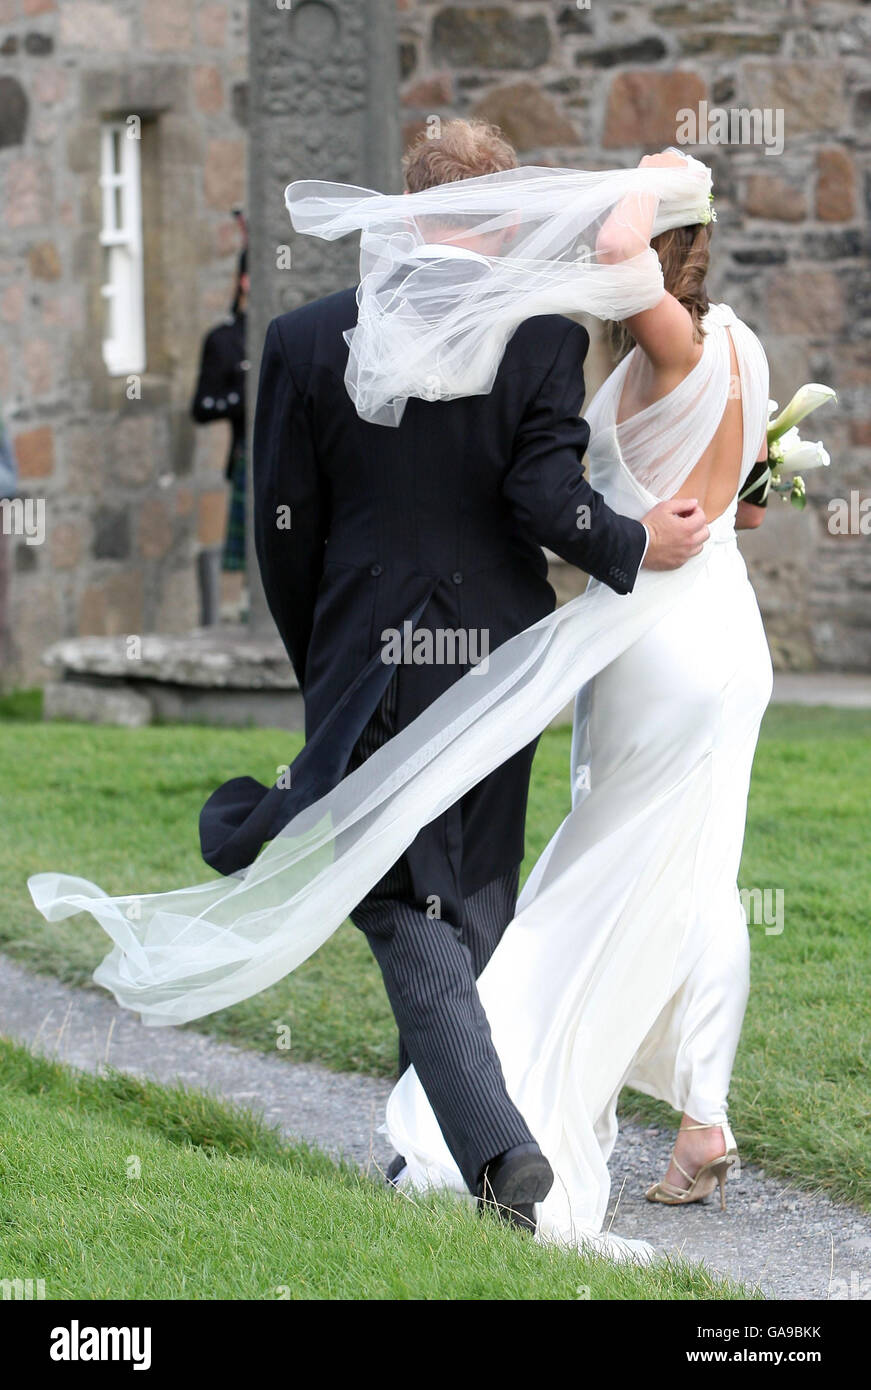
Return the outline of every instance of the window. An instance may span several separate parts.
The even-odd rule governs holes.
[[[102,210],[100,239],[104,262],[102,293],[105,309],[102,349],[107,370],[114,376],[143,372],[146,366],[141,191],[139,124],[129,125],[120,120],[104,123],[101,133],[101,175]]]

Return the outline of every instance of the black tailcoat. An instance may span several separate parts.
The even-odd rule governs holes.
[[[486,634],[490,651],[554,609],[543,545],[621,593],[632,589],[647,539],[641,523],[615,514],[585,480],[581,462],[590,432],[580,413],[584,395],[583,364],[589,340],[584,328],[561,316],[540,316],[524,322],[511,337],[490,394],[443,401],[409,400],[398,428],[365,423],[357,414],[343,382],[348,350],[343,334],[356,323],[356,292],[348,289],[279,317],[269,326],[262,358],[254,434],[254,494],[256,546],[267,600],[305,695],[307,745],[291,767],[290,788],[265,788],[250,777],[232,779],[212,795],[201,814],[201,841],[205,860],[226,874],[246,865],[293,815],[329,790],[345,774],[354,746],[395,674],[398,728],[403,728],[468,668],[458,664],[385,664],[381,656],[387,629],[462,631]],[[466,896],[521,861],[528,778],[534,749],[530,746],[473,789],[450,814],[425,829],[408,856],[420,895]]]

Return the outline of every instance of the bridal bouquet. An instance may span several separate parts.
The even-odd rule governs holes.
[[[768,457],[766,469],[761,478],[757,474],[745,492],[754,491],[764,484],[763,501],[770,491],[776,492],[802,510],[806,504],[806,489],[803,474],[811,469],[830,466],[830,456],[821,441],[811,442],[801,438],[797,425],[808,415],[828,400],[837,399],[836,393],[831,387],[816,383],[807,383],[798,390],[783,411],[770,418],[767,430]],[[778,410],[777,402],[769,401],[769,417]]]

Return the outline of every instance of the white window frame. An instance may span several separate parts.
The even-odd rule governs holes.
[[[108,250],[108,278],[100,289],[107,306],[106,331],[102,344],[103,359],[110,375],[117,376],[144,372],[146,363],[140,144],[124,121],[104,121],[101,131],[101,165],[100,182],[102,207],[100,245]]]

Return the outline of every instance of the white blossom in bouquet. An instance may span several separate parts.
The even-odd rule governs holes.
[[[784,409],[775,419],[769,421],[767,432],[769,444],[797,426],[807,415],[829,400],[837,400],[836,392],[829,386],[817,383],[807,383],[798,390]],[[777,403],[769,400],[769,417],[777,408]]]
[[[802,440],[797,427],[793,427],[784,434],[769,443],[769,459],[776,461],[780,464],[781,470],[786,469],[793,473],[803,473],[816,468],[830,466],[830,457],[821,440],[814,442]]]
[[[777,402],[769,400],[769,423],[767,429],[768,459],[769,470],[768,479],[770,489],[779,493],[800,510],[806,505],[806,488],[803,475],[812,469],[830,466],[830,457],[821,440],[814,442],[801,439],[798,424],[810,413],[829,400],[837,400],[836,392],[830,387],[819,383],[807,383],[798,390],[784,409],[778,414]],[[784,478],[784,473],[792,474],[791,478]]]

